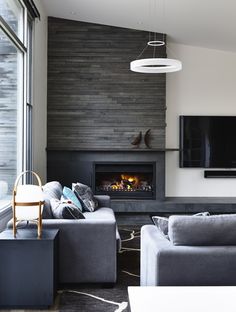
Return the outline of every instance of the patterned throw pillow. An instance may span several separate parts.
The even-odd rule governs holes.
[[[93,193],[90,187],[81,183],[73,183],[72,185],[72,189],[73,189],[76,195],[80,201],[83,207],[83,210],[86,211],[92,212],[98,207],[98,203],[96,199],[94,198]]]
[[[77,197],[75,193],[69,188],[68,187],[64,187],[63,190],[63,197],[68,200],[70,200],[82,213],[82,206],[80,201]]]
[[[66,200],[51,199],[50,202],[52,210],[53,216],[54,218],[59,219],[85,219],[84,215],[83,214],[77,207],[77,206],[70,202]]]
[[[152,218],[153,222],[164,236],[167,236],[168,234],[168,218],[166,217],[153,216]]]

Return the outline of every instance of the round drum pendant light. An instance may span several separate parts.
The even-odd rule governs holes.
[[[135,72],[144,73],[165,73],[174,72],[178,71],[182,69],[182,63],[179,61],[174,59],[162,58],[148,58],[146,59],[141,59],[133,61],[130,64],[130,70]]]
[[[135,72],[144,73],[167,73],[179,71],[182,69],[182,65],[181,61],[174,59],[152,57],[154,58],[148,58],[135,60],[130,63],[130,70]],[[165,42],[161,40],[154,40],[148,42],[146,47],[141,54],[143,53],[145,49],[149,46],[153,46],[154,48],[165,45]]]

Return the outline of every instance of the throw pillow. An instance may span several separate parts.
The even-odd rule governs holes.
[[[42,217],[44,219],[49,219],[53,218],[53,216],[50,203],[50,199],[54,198],[59,199],[60,199],[62,192],[62,187],[60,183],[56,181],[46,183],[43,187],[43,191],[44,201],[45,201],[43,210]]]
[[[78,209],[76,205],[75,206],[72,202],[61,200],[55,199],[51,199],[50,202],[52,210],[53,216],[54,218],[59,219],[85,219],[85,218],[82,212]]]
[[[53,198],[60,199],[62,194],[62,188],[61,184],[57,181],[47,182],[43,187],[43,192],[49,199]]]
[[[98,206],[98,201],[94,198],[93,193],[90,187],[81,183],[74,183],[73,182],[72,187],[76,195],[80,201],[85,211],[93,212]]]
[[[152,218],[154,225],[158,226],[157,227],[160,231],[165,237],[168,237],[168,228],[169,218],[166,217],[154,216]],[[198,213],[193,215],[194,216],[210,216],[210,213],[208,212],[202,212]]]
[[[64,187],[63,190],[63,195],[65,199],[70,200],[82,213],[82,206],[80,201],[77,197],[75,193],[69,188],[68,187]]]
[[[169,219],[169,238],[173,245],[190,246],[224,246],[228,245],[235,246],[236,242],[236,214],[229,215],[216,215],[203,217],[189,216],[171,216]]]
[[[153,216],[152,218],[153,222],[164,236],[167,236],[168,234],[168,218],[166,217]]]

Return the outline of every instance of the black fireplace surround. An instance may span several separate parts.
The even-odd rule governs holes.
[[[152,162],[142,162],[144,163],[132,162],[129,163],[125,162],[94,162],[93,171],[93,181],[92,185],[94,194],[102,195],[107,194],[113,199],[156,199],[156,163]]]
[[[146,212],[155,210],[158,204],[161,204],[165,197],[165,153],[152,150],[137,150],[122,151],[47,151],[48,175],[48,181],[58,180],[64,185],[70,187],[73,182],[80,182],[90,186],[93,190],[95,194],[107,194],[111,196],[111,205],[115,212]]]
[[[176,198],[172,197],[165,197],[165,152],[152,150],[141,150],[138,149],[130,151],[75,151],[47,150],[47,167],[48,181],[58,180],[62,185],[71,187],[72,182],[80,182],[94,187],[94,165],[105,163],[108,165],[115,163],[141,165],[145,163],[149,165],[154,163],[153,170],[153,189],[155,186],[155,199],[143,198],[134,199],[118,198],[112,198],[111,202],[111,206],[115,212],[120,214],[133,213],[137,214],[148,213],[156,214],[161,213],[195,213],[201,211],[207,211],[215,213],[235,213],[236,209],[236,202],[235,197],[229,198],[224,198],[180,197]],[[136,220],[133,215],[134,221]]]

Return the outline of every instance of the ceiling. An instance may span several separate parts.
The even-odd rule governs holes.
[[[236,0],[118,0],[43,0],[44,5],[47,15],[51,16],[68,19],[102,24],[150,31],[163,32],[167,34],[170,41],[184,44],[216,49],[236,52]]]

